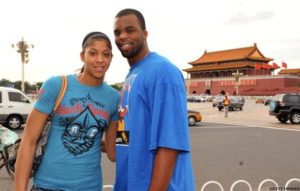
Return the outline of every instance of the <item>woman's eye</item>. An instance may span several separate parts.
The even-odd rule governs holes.
[[[104,53],[104,55],[103,53],[104,57],[110,57],[112,55],[109,53]]]
[[[98,53],[95,52],[89,52],[89,55],[94,56]]]

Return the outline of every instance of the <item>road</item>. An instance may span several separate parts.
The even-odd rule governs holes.
[[[249,104],[242,111],[230,112],[228,118],[224,118],[224,115],[207,103],[193,104],[189,104],[193,109],[200,110],[204,117],[203,121],[190,128],[192,154],[196,191],[200,191],[204,186],[206,191],[220,191],[220,184],[225,191],[230,190],[231,186],[234,187],[233,191],[245,191],[250,190],[246,184],[249,183],[253,191],[257,191],[261,182],[262,186],[259,191],[282,190],[288,181],[293,181],[287,185],[295,190],[300,190],[300,154],[299,150],[300,146],[300,135],[299,126],[288,124],[281,124],[273,117],[266,115],[267,107],[251,103],[252,100],[248,100]],[[114,164],[109,162],[104,154],[102,163],[105,185],[112,185],[114,180]],[[4,180],[5,174],[2,168],[0,172],[1,191],[11,190],[11,186],[12,180]],[[275,184],[267,179],[275,180]],[[237,182],[242,179],[245,182]],[[113,190],[108,188],[104,190]]]
[[[258,127],[238,125],[229,125],[209,123],[203,123],[200,128],[191,128],[192,155],[193,159],[193,165],[195,172],[195,178],[196,190],[200,190],[204,183],[212,180],[217,181],[222,184],[225,190],[230,190],[230,186],[239,179],[247,180],[252,186],[253,190],[257,189],[260,182],[266,179],[273,179],[277,182],[279,186],[284,186],[288,180],[295,177],[300,178],[300,161],[298,160],[300,156],[299,149],[300,139],[299,141],[300,132],[296,131],[288,131],[280,129],[260,128]],[[245,184],[239,184],[240,190],[248,190]],[[275,185],[266,184],[265,190],[270,190],[270,187]],[[207,190],[212,191],[217,187],[207,187]],[[300,191],[300,182],[298,182],[298,187]]]

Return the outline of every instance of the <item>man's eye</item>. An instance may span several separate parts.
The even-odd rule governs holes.
[[[120,34],[120,32],[118,31],[114,31],[114,36],[119,36]]]
[[[125,31],[130,34],[136,31],[134,30],[136,29],[130,28]]]

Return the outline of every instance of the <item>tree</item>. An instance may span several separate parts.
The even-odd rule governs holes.
[[[116,84],[112,84],[111,87],[112,87],[118,91],[119,91],[123,88],[122,87]]]
[[[0,86],[8,87],[12,85],[12,84],[9,80],[5,79],[1,79],[3,80],[0,80]]]
[[[22,81],[18,81],[12,82],[6,79],[1,79],[0,82],[0,86],[9,87],[11,87],[21,90],[21,87]],[[41,85],[42,87],[43,82],[38,82],[35,84],[29,84],[28,82],[24,82],[25,86],[26,93],[32,92],[36,92],[37,89],[40,89]]]

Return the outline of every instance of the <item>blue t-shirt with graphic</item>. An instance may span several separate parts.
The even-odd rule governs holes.
[[[118,119],[118,106],[120,94],[104,82],[98,87],[87,86],[79,83],[75,75],[68,75],[67,90],[57,110],[54,114],[51,122],[51,126],[47,144],[43,158],[38,170],[34,178],[34,184],[42,188],[59,189],[66,191],[89,191],[102,190],[102,175],[100,163],[101,159],[100,142],[103,136],[103,132],[107,130],[109,123]],[[54,106],[55,101],[58,96],[62,82],[61,76],[55,76],[44,82],[39,94],[38,99],[35,104],[35,108],[43,113],[50,114]]]
[[[179,150],[179,153],[173,175],[167,191],[194,191],[194,181],[190,151],[190,143],[187,116],[186,94],[183,76],[178,68],[165,58],[153,52],[145,58],[131,67],[123,86],[119,108],[119,114],[118,129],[116,143],[116,149],[117,153],[116,160],[116,180],[114,188],[115,191],[147,191],[150,184],[155,154],[156,150],[160,147],[169,148]]]

